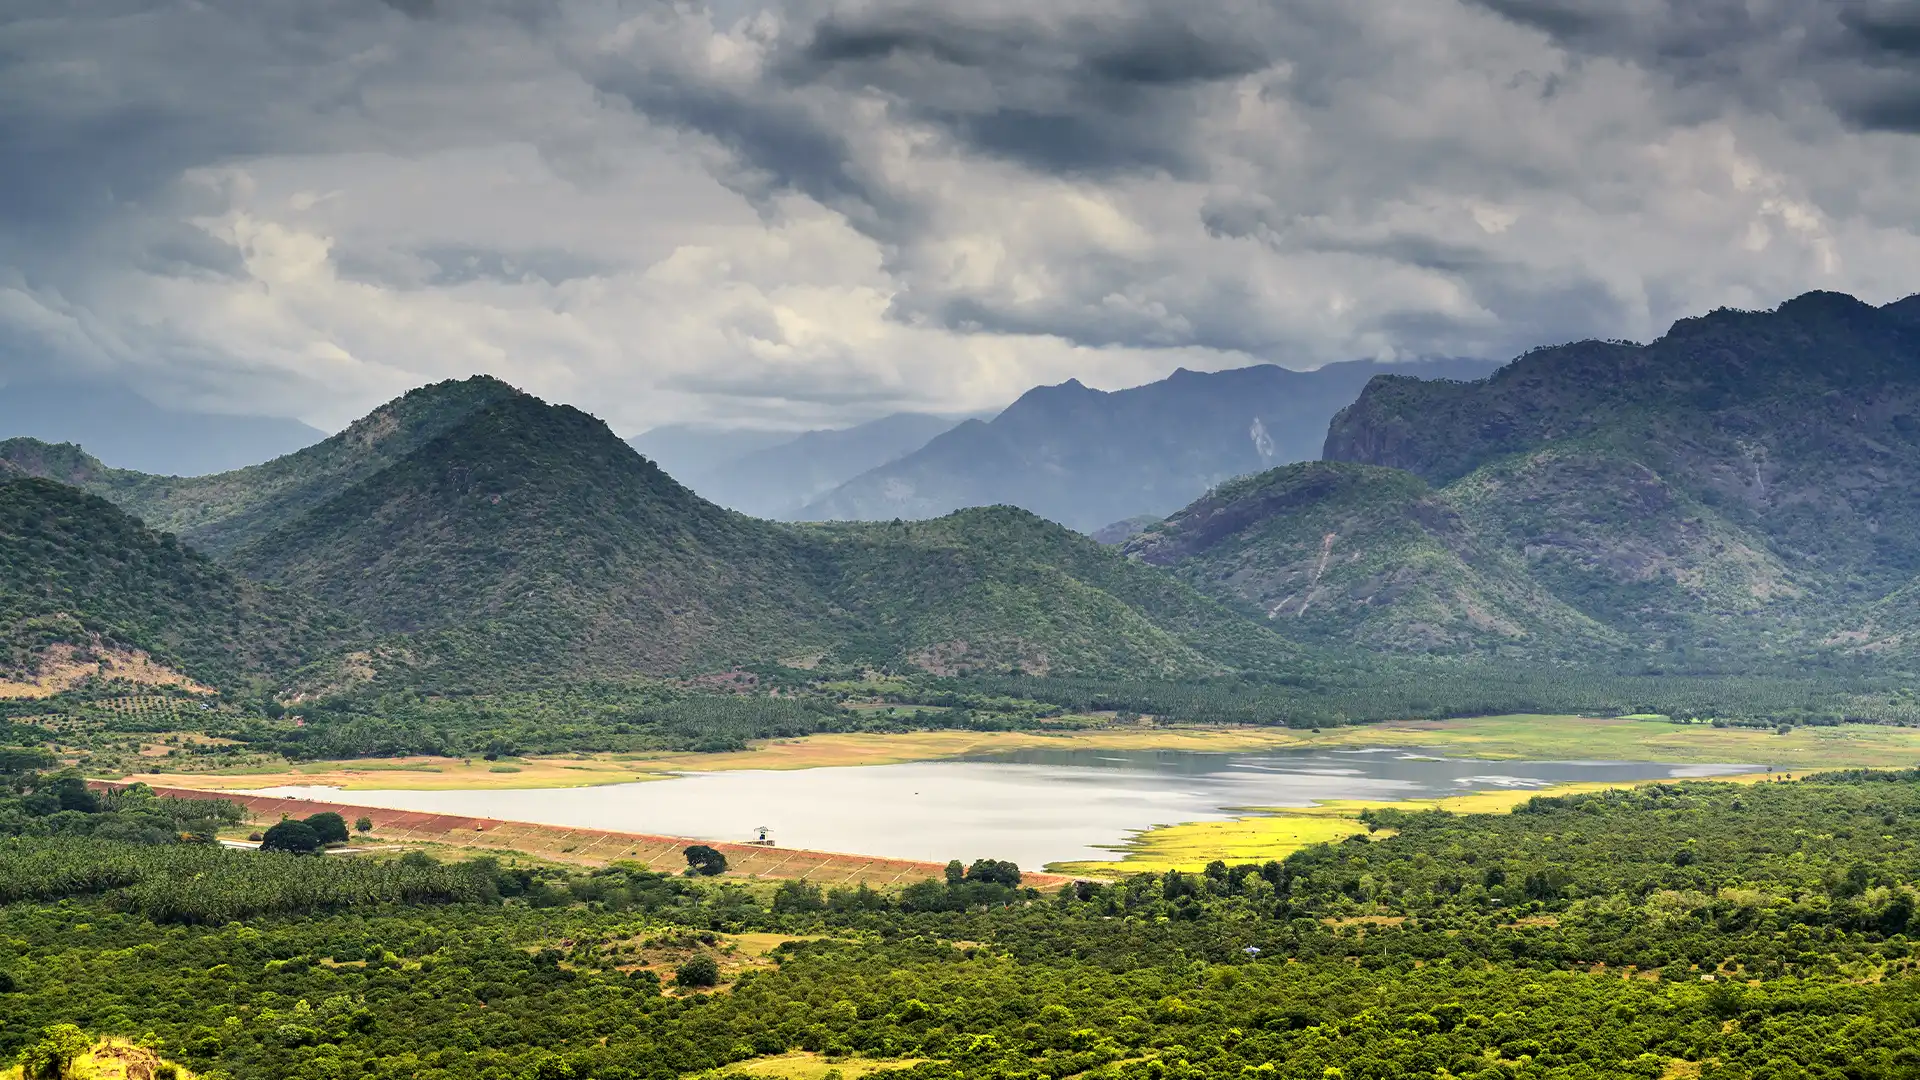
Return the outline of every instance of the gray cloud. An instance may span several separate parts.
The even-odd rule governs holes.
[[[1611,56],[1663,74],[1687,89],[1712,95],[1735,95],[1772,110],[1789,111],[1806,104],[1811,92],[1848,123],[1867,129],[1913,132],[1920,121],[1920,71],[1913,63],[1920,54],[1920,10],[1906,0],[1779,0],[1762,4],[1738,0],[1636,0],[1626,3],[1597,0],[1476,0],[1513,21],[1540,28],[1566,47],[1588,55]]]
[[[675,419],[814,426],[900,409],[975,410],[1071,375],[1103,387],[1268,358],[1300,367],[1353,356],[1498,355],[1581,336],[1649,338],[1673,319],[1719,305],[1766,307],[1810,287],[1849,289],[1879,303],[1913,291],[1920,258],[1920,16],[1902,0],[1228,0],[1183,6],[1147,1],[722,0],[672,5],[645,0],[358,0],[315,6],[288,0],[28,0],[0,18],[0,379],[48,364],[133,383],[183,404],[292,413],[328,425],[424,380],[489,370],[635,429]]]

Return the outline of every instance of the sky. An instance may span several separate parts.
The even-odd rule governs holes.
[[[1532,346],[1589,337],[1650,340],[1677,318],[1723,306],[1761,309],[1819,287],[1883,303],[1920,290],[1920,8],[1910,0],[1050,0],[708,0],[9,0],[0,13],[0,381],[110,381],[174,406],[295,417],[331,430],[411,386],[484,371],[599,414],[624,434],[671,422],[798,428],[841,425],[900,410],[978,411],[1067,377],[1112,389],[1191,369],[1448,355],[1508,358]]]

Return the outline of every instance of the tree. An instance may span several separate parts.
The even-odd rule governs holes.
[[[307,817],[304,822],[314,831],[322,845],[347,843],[350,836],[344,816],[336,812],[322,812]]]
[[[772,912],[778,914],[819,912],[825,909],[826,903],[822,891],[818,885],[804,881],[786,881],[779,884],[774,891],[772,902]]]
[[[34,1080],[57,1080],[68,1075],[73,1062],[91,1048],[92,1043],[82,1030],[72,1024],[58,1024],[42,1030],[41,1040],[29,1047],[22,1056],[23,1075]]]
[[[35,748],[25,748],[5,747],[0,749],[0,775],[8,776],[39,771],[52,767],[56,760],[48,751]]]
[[[319,836],[313,828],[305,822],[288,818],[269,828],[262,836],[261,851],[275,851],[299,854],[311,853],[319,850],[322,844]]]
[[[370,817],[362,815],[357,819],[354,826],[355,830],[362,834],[368,834],[373,828],[373,823]]]
[[[684,851],[689,867],[688,873],[703,876],[716,876],[726,872],[728,865],[724,854],[707,845],[699,844],[687,847]]]
[[[711,988],[719,983],[719,969],[717,963],[712,957],[703,954],[694,956],[677,967],[676,974],[676,985],[688,988]]]
[[[981,859],[976,861],[966,870],[965,879],[969,882],[994,884],[1017,888],[1021,881],[1022,876],[1017,864],[1006,861],[987,859]]]
[[[948,885],[960,885],[965,879],[966,874],[964,864],[958,859],[952,859],[945,866],[945,880]]]

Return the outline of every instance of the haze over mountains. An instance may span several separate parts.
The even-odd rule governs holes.
[[[195,476],[235,469],[274,458],[320,441],[326,434],[297,420],[184,411],[160,407],[126,390],[109,386],[37,383],[0,385],[0,438],[29,437],[52,443],[70,442],[85,446],[89,453],[111,466],[160,475]]]
[[[629,443],[702,496],[725,507],[758,517],[793,520],[808,503],[852,478],[914,451],[965,419],[920,413],[897,413],[848,428],[789,434],[730,429],[660,428],[629,439]]]
[[[1013,504],[1088,534],[1128,517],[1169,514],[1220,482],[1277,465],[1318,457],[1328,420],[1377,373],[1398,372],[1425,378],[1480,378],[1497,365],[1477,360],[1431,360],[1392,365],[1360,360],[1303,372],[1267,365],[1210,373],[1180,370],[1164,380],[1113,393],[1091,389],[1075,381],[1031,390],[990,421],[970,420],[933,439],[922,448],[849,481],[806,506],[799,516],[807,520],[925,519],[968,506]]]

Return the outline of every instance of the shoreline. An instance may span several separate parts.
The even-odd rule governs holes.
[[[1741,772],[1715,776],[1609,781],[1574,781],[1541,787],[1476,790],[1438,798],[1390,800],[1344,799],[1321,800],[1305,807],[1251,807],[1227,808],[1241,815],[1228,819],[1162,824],[1134,831],[1124,842],[1105,846],[1119,856],[1112,860],[1059,860],[1044,865],[1047,872],[1088,877],[1121,877],[1142,872],[1197,871],[1215,859],[1235,864],[1277,860],[1312,844],[1335,842],[1371,831],[1358,819],[1362,811],[1385,809],[1409,811],[1437,810],[1459,814],[1504,813],[1536,797],[1552,797],[1608,790],[1626,790],[1652,783],[1676,782],[1760,783],[1778,778],[1791,779],[1793,774],[1783,772]]]
[[[1132,726],[1074,731],[856,733],[823,734],[761,742],[746,750],[706,754],[690,752],[566,754],[500,760],[421,757],[324,761],[267,770],[135,773],[111,779],[170,787],[229,791],[291,786],[324,786],[343,790],[491,790],[576,788],[667,779],[685,773],[849,767],[946,760],[1014,750],[1165,750],[1207,752],[1351,748],[1425,750],[1444,757],[1489,760],[1612,760],[1684,765],[1766,760],[1787,771],[1850,767],[1900,768],[1920,765],[1920,729],[1873,725],[1794,728],[1791,733],[1613,718],[1518,714],[1437,721],[1404,721],[1310,730],[1254,726]]]

